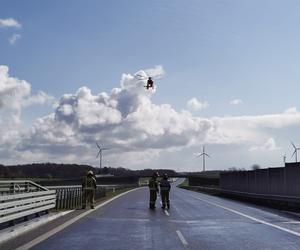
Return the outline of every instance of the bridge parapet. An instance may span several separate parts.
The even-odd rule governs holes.
[[[83,198],[82,190],[82,186],[78,185],[75,185],[71,186],[52,186],[46,187],[49,189],[54,191],[56,195],[56,205],[55,209],[59,210],[64,209],[74,209],[80,207],[82,204],[82,196]],[[98,199],[106,196],[106,190],[104,187],[98,186],[97,187],[95,194],[95,199]]]
[[[50,190],[35,183],[31,181],[25,180],[13,180],[9,181],[0,181],[0,224],[7,222],[12,222],[17,219],[24,218],[26,219],[28,215],[37,214],[40,212],[46,211],[55,207],[56,201],[56,196],[54,190]]]

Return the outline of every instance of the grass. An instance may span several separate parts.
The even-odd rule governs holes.
[[[189,186],[187,177],[182,183],[177,186],[177,187],[181,188],[188,187]]]

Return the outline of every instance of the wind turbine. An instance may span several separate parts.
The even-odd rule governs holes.
[[[297,151],[300,150],[300,148],[297,148],[293,142],[291,142],[292,146],[294,147],[294,151],[292,155],[292,158],[295,154],[295,162],[297,162]]]
[[[96,157],[97,159],[99,155],[100,157],[99,156],[100,161],[100,171],[102,168],[102,158],[103,156],[102,151],[107,150],[109,150],[109,148],[101,147],[96,141],[97,148],[98,146],[99,151]]]
[[[211,157],[209,155],[205,153],[205,146],[203,146],[203,150],[201,154],[199,153],[197,156],[197,158],[201,156],[203,157],[203,173],[205,170],[205,159],[206,155],[207,157]]]

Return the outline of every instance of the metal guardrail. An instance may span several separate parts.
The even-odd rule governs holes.
[[[48,186],[47,188],[54,191],[56,195],[56,204],[55,208],[56,210],[67,209],[74,209],[78,208],[82,206],[82,199],[83,195],[82,186],[80,185],[75,185],[71,186]],[[97,185],[97,188],[95,194],[95,200],[105,197],[108,192],[112,192],[113,193],[117,191],[121,190],[125,188],[135,187],[137,185]]]
[[[12,181],[0,181],[0,224],[22,218],[27,218],[27,216],[51,209],[55,207],[55,202],[56,198],[55,191],[45,188],[31,181],[17,180]]]
[[[54,191],[56,195],[56,204],[55,209],[59,210],[62,209],[74,209],[79,207],[82,205],[82,201],[83,193],[82,188],[79,184],[74,186],[54,186],[46,187],[49,189]],[[98,186],[97,187],[95,194],[95,199],[98,199],[106,196],[106,192],[105,188]]]

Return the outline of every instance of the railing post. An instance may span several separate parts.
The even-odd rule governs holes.
[[[14,187],[14,183],[12,183],[14,182],[10,183],[9,193],[11,193],[11,194],[15,192]]]
[[[25,187],[24,191],[27,192],[29,191],[29,183],[27,182],[25,182]]]

